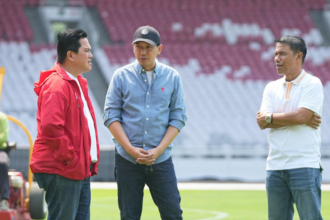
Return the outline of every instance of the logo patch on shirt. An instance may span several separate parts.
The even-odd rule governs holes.
[[[164,88],[160,88],[162,89],[162,92],[164,92]]]

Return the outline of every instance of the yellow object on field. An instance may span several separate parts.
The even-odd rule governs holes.
[[[25,132],[28,137],[30,145],[29,158],[29,164],[30,164],[32,152],[33,150],[33,141],[31,136],[27,128],[19,121],[15,118],[11,116],[7,115],[7,118],[11,121],[12,121],[20,126]],[[28,175],[28,179],[29,187],[30,185],[31,186],[33,178],[33,175],[30,168],[29,169]],[[30,192],[30,186],[27,192],[29,198]]]
[[[1,100],[1,96],[2,86],[3,80],[5,73],[5,68],[4,67],[0,67],[0,102]]]

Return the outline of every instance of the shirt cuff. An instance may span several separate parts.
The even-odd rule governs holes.
[[[175,127],[180,131],[182,130],[182,129],[185,125],[186,124],[182,121],[178,120],[171,120],[169,123],[169,125]]]
[[[118,121],[121,122],[121,119],[119,118],[111,118],[113,119],[109,119],[104,122],[104,125],[108,128],[112,122],[113,123],[114,121]]]

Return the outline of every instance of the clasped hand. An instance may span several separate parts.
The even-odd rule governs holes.
[[[130,152],[130,155],[135,159],[138,164],[143,164],[150,165],[154,164],[154,162],[158,157],[160,154],[160,153],[157,148],[154,148],[147,151],[142,148],[133,147]]]
[[[258,116],[256,118],[258,124],[261,130],[262,128],[262,130],[266,128],[264,127],[268,124],[265,119],[267,114],[267,112],[259,112],[261,111],[257,112]]]

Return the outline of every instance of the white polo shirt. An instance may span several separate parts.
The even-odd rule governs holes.
[[[269,170],[282,170],[298,168],[320,168],[321,158],[320,150],[321,142],[321,128],[314,129],[306,125],[295,125],[279,128],[271,128],[268,136],[268,140],[270,147],[266,169]],[[309,74],[303,70],[296,79],[290,82],[286,82],[285,77],[269,83],[265,88],[260,111],[270,112],[271,113],[281,113],[297,111],[300,108],[306,108],[321,116],[324,96],[322,83],[318,78]]]
[[[91,140],[91,145],[90,152],[92,164],[98,161],[97,156],[97,149],[96,138],[96,134],[94,126],[94,122],[87,104],[87,102],[82,91],[80,84],[77,78],[75,77],[71,74],[67,72],[66,72],[70,78],[76,81],[79,87],[81,96],[84,106],[83,111],[84,109],[84,114],[87,120],[90,134]]]

